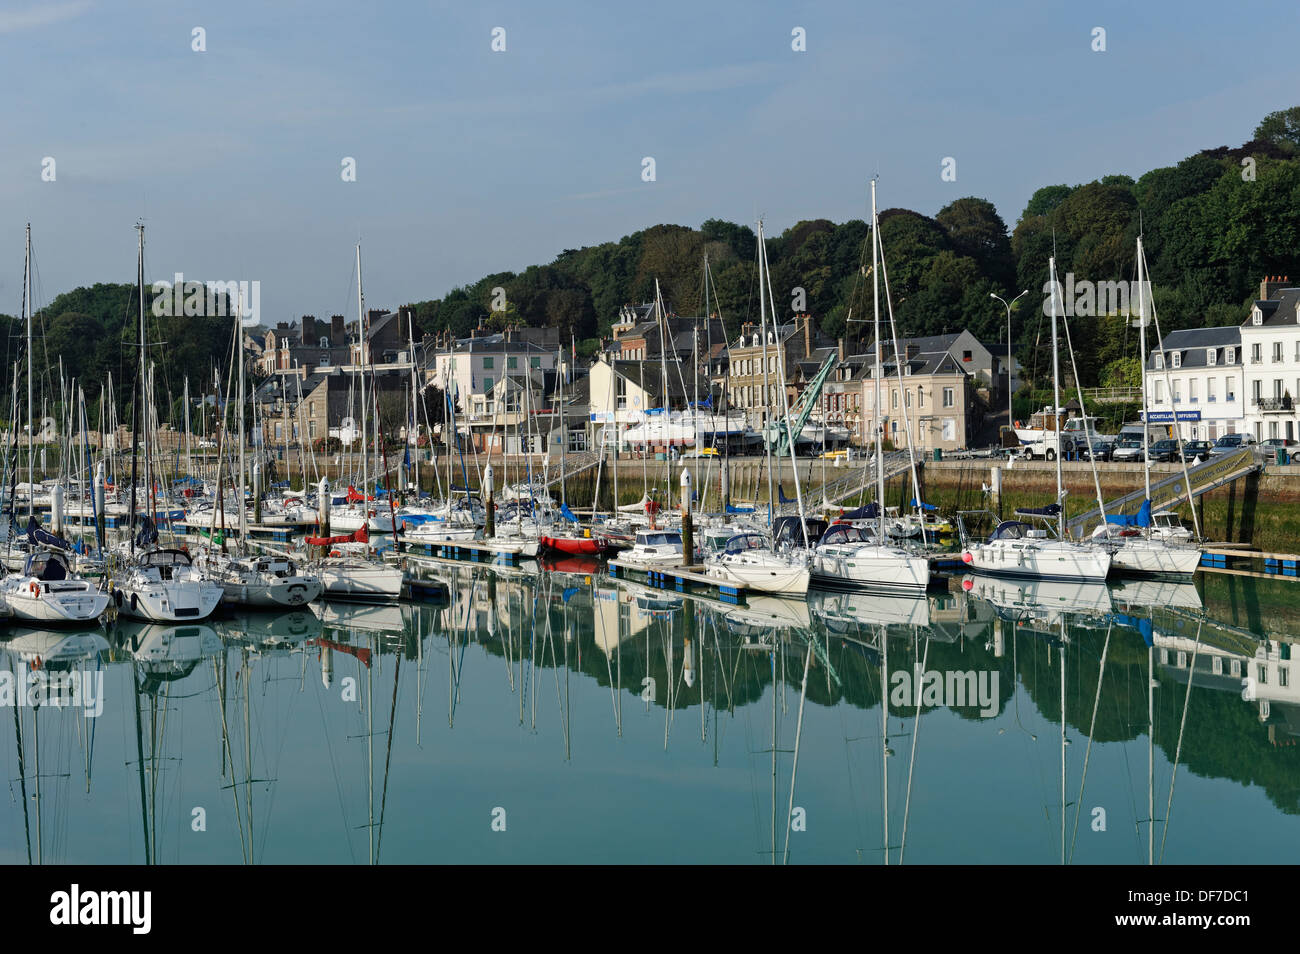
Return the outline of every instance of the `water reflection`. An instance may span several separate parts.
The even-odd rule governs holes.
[[[245,614],[194,626],[127,623],[83,633],[11,630],[0,645],[0,698],[13,712],[3,747],[12,791],[0,849],[8,862],[579,861],[591,860],[913,861],[1274,861],[1277,846],[1298,833],[1300,704],[1289,661],[1297,627],[1288,583],[1140,581],[1110,588],[968,577],[923,598],[812,591],[805,603],[760,596],[737,604],[608,578],[592,563],[569,559],[538,572],[498,566],[427,566],[422,572],[448,585],[442,605],[325,603],[283,614]],[[1246,835],[1205,836],[1206,826],[1232,808],[1254,821]]]

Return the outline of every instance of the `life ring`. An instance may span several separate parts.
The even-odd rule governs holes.
[[[342,555],[341,551],[337,549],[333,549],[335,550],[331,550],[330,555],[332,557],[341,557]]]
[[[40,594],[40,582],[32,581],[29,585],[30,591],[34,594]]]
[[[1020,421],[1015,419],[1013,427],[1018,429],[1022,427],[1022,425]]]

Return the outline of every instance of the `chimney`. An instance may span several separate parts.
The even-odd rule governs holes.
[[[1269,300],[1279,291],[1288,286],[1288,280],[1286,276],[1269,276],[1261,280],[1259,300]]]
[[[841,336],[837,341],[837,346],[838,360],[842,363],[845,359],[845,339]]]
[[[344,316],[340,315],[332,315],[330,321],[330,339],[332,347],[338,347],[346,343],[346,329]]]
[[[811,358],[812,347],[811,324],[811,318],[810,314],[803,314],[803,325],[805,349],[805,359]]]
[[[309,346],[314,344],[315,330],[315,318],[311,315],[303,315],[300,324],[300,341],[303,346]]]

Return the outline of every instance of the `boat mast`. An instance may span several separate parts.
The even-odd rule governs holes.
[[[884,512],[885,490],[883,466],[883,412],[881,382],[883,368],[879,313],[879,224],[877,214],[875,184],[874,177],[871,182],[872,231],[872,265],[873,307],[874,315],[873,334],[875,341],[875,415],[876,445],[875,452],[878,514],[877,545],[884,543]]]
[[[1137,278],[1139,301],[1139,332],[1141,377],[1140,381],[1142,394],[1141,403],[1141,417],[1143,428],[1143,451],[1145,499],[1150,500],[1151,496],[1150,471],[1149,418],[1147,399],[1147,372],[1146,363],[1147,359],[1146,338],[1146,296],[1144,292],[1144,269],[1143,240],[1140,235],[1137,239]],[[1176,420],[1176,408],[1173,414]]]
[[[151,503],[146,512],[153,520],[151,466],[150,468],[148,418],[149,414],[148,383],[146,356],[146,336],[144,294],[144,227],[142,223],[137,225],[138,235],[138,279],[140,350],[140,364],[139,371],[141,394],[141,409],[136,421],[136,426],[141,428],[142,438],[135,441],[136,446],[133,450],[133,457],[136,448],[143,450],[145,470],[145,499]]]
[[[764,293],[765,245],[762,219],[758,220],[757,250],[759,265],[760,332],[762,343],[762,363],[763,389],[761,406],[766,407],[766,403],[769,399],[768,363],[767,346],[768,341],[766,303],[766,297]],[[768,505],[769,527],[773,526],[775,493],[773,483],[771,445],[776,436],[777,431],[775,426],[771,427],[771,435],[769,435],[769,418],[766,409],[763,414],[762,432],[765,448],[766,464],[768,476]]]
[[[1055,257],[1049,257],[1050,285],[1052,290],[1051,301],[1051,326],[1053,377],[1053,401],[1052,410],[1057,446],[1055,457],[1057,490],[1056,503],[1061,506],[1063,498],[1063,478],[1060,448],[1060,417],[1059,355],[1057,329],[1057,293]],[[1064,507],[1062,504],[1058,518],[1058,536],[1065,537],[1065,520]]]
[[[358,377],[360,390],[359,395],[360,421],[362,444],[362,485],[361,489],[363,521],[368,522],[367,484],[368,480],[368,455],[366,421],[365,380],[364,368],[365,364],[364,357],[367,344],[365,336],[364,305],[362,282],[361,247],[359,241],[356,247],[357,278],[358,288],[358,330],[359,348],[358,357],[363,370]]]
[[[33,398],[32,354],[33,350],[33,318],[31,308],[31,255],[30,222],[26,227],[23,304],[26,322],[27,368],[27,421],[28,443],[28,515],[30,520],[34,512],[34,465]]]
[[[238,366],[238,397],[239,403],[237,417],[239,436],[239,472],[236,488],[237,504],[239,509],[240,553],[247,553],[247,508],[245,504],[245,481],[246,467],[245,374],[243,348],[243,336],[241,320],[243,303],[241,291],[235,319],[236,349],[235,353]]]

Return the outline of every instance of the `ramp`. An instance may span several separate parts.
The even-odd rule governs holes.
[[[1187,475],[1193,498],[1226,485],[1262,469],[1263,463],[1251,449],[1246,449],[1211,459],[1188,470]],[[1173,508],[1186,501],[1188,494],[1182,472],[1164,478],[1151,485],[1152,512]],[[1124,513],[1129,508],[1135,511],[1145,497],[1145,488],[1133,492],[1106,502],[1105,512],[1112,515]],[[1093,508],[1087,512],[1069,519],[1068,524],[1072,536],[1081,536],[1086,526],[1102,520],[1101,510]]]

